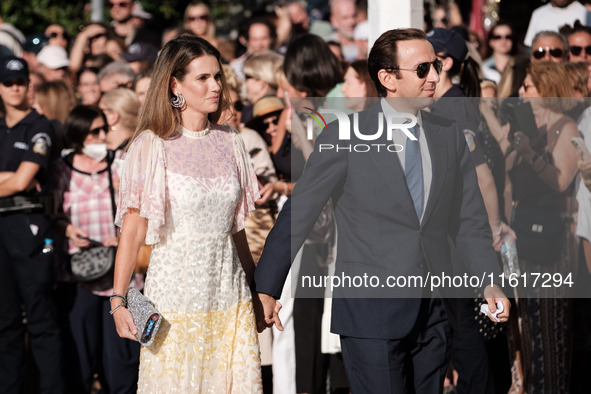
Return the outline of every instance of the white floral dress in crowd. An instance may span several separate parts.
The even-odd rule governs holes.
[[[138,392],[169,393],[262,393],[259,349],[251,295],[231,234],[243,229],[245,220],[259,195],[256,178],[242,141],[234,129],[212,124],[208,130],[197,132],[180,127],[176,136],[165,140],[146,130],[132,144],[127,154],[122,172],[116,223],[121,226],[126,210],[136,207],[148,221],[146,243],[153,245],[145,287],[145,295],[154,302],[164,319],[153,345],[141,350]]]

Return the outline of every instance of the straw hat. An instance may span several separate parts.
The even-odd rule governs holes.
[[[253,108],[253,118],[248,122],[246,126],[253,129],[258,130],[263,126],[262,123],[265,118],[276,115],[279,115],[285,107],[281,99],[275,96],[267,96],[258,100],[255,104]]]

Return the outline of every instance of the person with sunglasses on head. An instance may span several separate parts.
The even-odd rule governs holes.
[[[383,33],[375,42],[368,59],[369,73],[382,100],[371,108],[358,114],[358,125],[364,125],[364,133],[374,133],[382,117],[417,119],[413,127],[400,126],[389,136],[385,132],[373,142],[388,145],[393,143],[403,146],[397,153],[386,150],[358,153],[346,149],[323,151],[318,149],[326,144],[351,146],[363,140],[350,129],[350,140],[339,139],[339,124],[333,121],[316,139],[314,152],[309,156],[305,169],[270,234],[255,273],[258,294],[264,307],[264,319],[258,321],[259,329],[275,325],[281,330],[279,297],[291,262],[328,200],[332,198],[338,230],[335,273],[350,276],[376,276],[383,285],[388,277],[449,273],[454,271],[450,258],[448,236],[456,243],[461,259],[474,276],[486,272],[500,275],[486,213],[465,138],[454,122],[421,110],[433,102],[442,66],[424,32],[417,29],[395,29]],[[344,363],[352,392],[393,393],[417,392],[426,393],[442,392],[444,378],[448,367],[452,326],[456,326],[457,308],[455,300],[447,298],[445,292],[426,293],[420,286],[408,288],[382,287],[335,287],[332,302],[332,332],[340,335]],[[483,290],[490,310],[497,314],[497,302],[502,303],[504,310],[497,315],[502,323],[508,320],[510,304],[499,287],[488,284]]]
[[[565,36],[557,32],[551,31],[541,31],[536,34],[532,42],[531,53],[531,62],[546,61],[550,61],[558,63],[566,62],[568,59],[568,55],[569,47],[568,42]]]
[[[3,104],[5,113],[0,119],[0,299],[0,350],[0,379],[2,393],[21,393],[24,387],[25,353],[25,329],[28,333],[28,343],[39,372],[38,391],[43,392],[64,393],[62,369],[60,332],[53,302],[54,272],[54,255],[48,247],[44,253],[44,245],[53,239],[48,213],[53,206],[44,197],[49,191],[49,175],[52,169],[51,165],[57,154],[54,149],[54,132],[48,120],[29,106],[27,99],[29,84],[29,73],[27,63],[21,58],[11,56],[0,59],[0,98]],[[26,314],[26,323],[23,319],[23,310]]]
[[[137,388],[137,376],[140,346],[136,342],[121,338],[117,335],[112,317],[108,312],[110,308],[109,298],[113,290],[113,271],[91,282],[78,282],[69,274],[68,263],[73,255],[97,244],[105,246],[117,246],[119,241],[114,224],[115,203],[119,187],[119,166],[112,153],[107,150],[107,135],[109,128],[105,114],[96,106],[79,105],[70,112],[64,126],[69,151],[57,163],[52,180],[53,188],[56,194],[58,210],[53,219],[56,236],[55,248],[58,258],[58,287],[56,296],[64,346],[67,392],[76,393],[87,393],[91,391],[97,372],[102,388],[110,392],[135,392]],[[140,277],[133,276],[129,286],[142,288],[143,283]]]

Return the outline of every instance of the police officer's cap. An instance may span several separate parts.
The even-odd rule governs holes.
[[[13,56],[8,56],[0,59],[0,83],[5,81],[17,79],[22,79],[29,80],[29,70],[26,61],[20,58]]]
[[[468,51],[468,49],[465,40],[457,31],[440,28],[435,28],[427,34],[427,39],[432,45],[436,53],[444,52],[453,58],[460,61],[465,61]]]

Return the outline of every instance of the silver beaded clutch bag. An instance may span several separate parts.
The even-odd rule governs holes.
[[[138,290],[134,288],[129,288],[127,294],[127,307],[131,314],[138,330],[136,337],[140,344],[144,346],[150,346],[153,342],[160,325],[162,319],[162,315],[157,310],[152,302]]]

